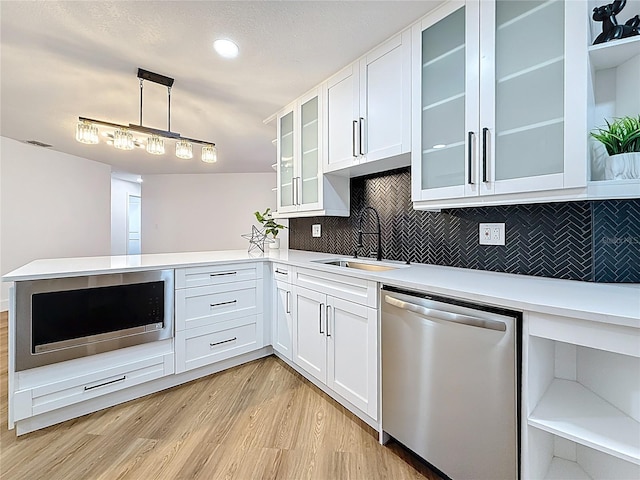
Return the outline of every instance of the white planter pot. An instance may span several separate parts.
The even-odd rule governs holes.
[[[271,239],[271,242],[268,243],[270,249],[279,249],[280,247],[280,239],[278,238],[274,238],[276,239]]]
[[[619,154],[608,157],[605,161],[605,180],[639,179],[640,179],[640,152],[627,153]]]

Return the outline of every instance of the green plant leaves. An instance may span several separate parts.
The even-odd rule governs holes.
[[[284,225],[279,224],[272,218],[271,209],[267,208],[264,213],[260,213],[259,211],[253,212],[258,222],[262,224],[265,229],[265,234],[271,234],[275,238],[277,237],[279,230],[286,228]]]
[[[613,155],[632,152],[640,152],[640,114],[636,117],[624,117],[615,119],[611,124],[606,119],[607,128],[598,128],[590,133],[591,136],[602,143],[605,147],[609,155]]]

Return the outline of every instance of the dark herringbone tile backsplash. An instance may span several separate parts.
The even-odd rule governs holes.
[[[358,216],[365,206],[372,206],[379,212],[381,220],[384,258],[398,260],[585,281],[608,282],[640,282],[640,200],[616,200],[593,202],[575,202],[455,209],[434,213],[413,210],[410,195],[410,170],[406,168],[351,180],[351,217],[317,217],[290,219],[289,248],[347,255],[354,254]],[[484,246],[478,244],[478,226],[480,222],[504,222],[506,226],[506,246]],[[360,255],[375,249],[375,236],[365,236],[365,246]],[[311,238],[311,224],[322,223],[322,238]],[[363,230],[371,231],[375,222],[367,215]]]

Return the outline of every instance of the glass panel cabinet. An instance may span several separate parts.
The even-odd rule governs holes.
[[[448,2],[413,28],[413,96],[420,100],[413,103],[412,195],[415,208],[441,208],[505,202],[496,195],[534,193],[532,197],[565,194],[566,189],[586,188],[585,135],[587,75],[585,37],[587,12],[582,2],[556,1],[469,0]]]

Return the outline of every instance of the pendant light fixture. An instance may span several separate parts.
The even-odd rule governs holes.
[[[146,152],[155,155],[161,155],[165,153],[165,140],[176,141],[175,151],[177,158],[188,159],[193,158],[193,143],[202,145],[202,161],[206,163],[217,163],[217,150],[215,143],[206,141],[183,137],[178,133],[171,131],[171,89],[175,79],[139,68],[137,75],[140,85],[140,93],[139,124],[122,125],[101,120],[79,117],[79,121],[76,127],[76,141],[87,144],[99,144],[98,125],[111,130],[102,134],[108,138],[108,143],[112,143],[115,148],[122,150],[131,150],[138,146],[144,146],[145,139],[134,138],[132,131],[146,138]],[[144,126],[142,122],[143,106],[143,84],[144,80],[166,86],[168,94],[168,118],[167,131]]]

